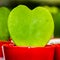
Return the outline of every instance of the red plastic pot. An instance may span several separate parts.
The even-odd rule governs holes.
[[[2,45],[8,45],[12,43],[9,41],[0,41],[0,60],[4,59],[3,58],[2,47]]]
[[[9,44],[12,42],[0,41],[0,57],[4,56],[2,54],[2,45]]]
[[[29,48],[28,47],[24,47],[10,46],[3,46],[3,51],[4,49],[3,53],[4,51],[3,55],[4,53],[5,60],[53,60],[54,58],[54,50],[55,48],[52,44],[51,46],[41,47],[37,47],[31,48],[33,47]]]
[[[54,56],[55,59],[53,60],[60,60],[60,44],[56,44],[55,51],[55,58]]]

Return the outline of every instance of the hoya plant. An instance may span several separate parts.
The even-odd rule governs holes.
[[[8,26],[8,16],[10,12],[10,10],[8,8],[4,7],[0,7],[0,41],[7,41],[9,39],[9,35]]]
[[[20,5],[16,7],[10,12],[8,20],[8,27],[10,34],[12,38],[12,39],[17,46],[33,46],[34,47],[39,46],[37,47],[42,46],[42,47],[45,46],[52,36],[54,29],[54,24],[53,19],[50,13],[46,8],[42,7],[40,7],[40,6],[35,8],[32,10],[27,7],[28,6],[22,5]]]

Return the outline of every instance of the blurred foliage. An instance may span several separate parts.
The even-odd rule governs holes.
[[[22,4],[26,5],[32,9],[37,6],[42,5],[49,5],[50,6],[55,5],[59,7],[60,5],[60,0],[0,0],[0,6],[6,6],[10,8],[11,8],[11,9],[20,4]]]
[[[55,14],[53,15],[54,23],[55,24],[54,35],[55,37],[59,37],[60,39],[60,10]]]

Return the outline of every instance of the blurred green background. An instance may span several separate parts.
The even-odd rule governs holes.
[[[24,4],[22,5],[26,5],[31,9],[32,9],[38,6],[42,6],[48,9],[52,15],[54,22],[55,27],[54,28],[54,34],[53,34],[55,38],[60,38],[60,0],[0,0],[0,6],[5,6],[9,8],[10,10],[17,6],[17,5]]]
[[[6,6],[10,8],[14,8],[16,6],[20,4],[23,4],[29,6],[31,8],[33,8],[40,5],[45,6],[43,5],[54,6],[60,7],[60,0],[0,0],[0,6]]]

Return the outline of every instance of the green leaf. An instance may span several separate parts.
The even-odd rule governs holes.
[[[8,16],[10,12],[10,10],[8,8],[4,7],[0,7],[0,40],[5,41],[3,40],[8,40],[9,39],[9,35],[8,26]]]
[[[9,16],[8,21],[8,26],[10,34],[13,40],[17,46],[36,46],[34,47],[39,46],[45,46],[50,39],[53,33],[54,27],[54,23],[51,15],[47,9],[39,6],[39,7],[34,8],[36,9],[30,10],[27,6],[23,5],[20,5],[18,6],[12,10]]]

